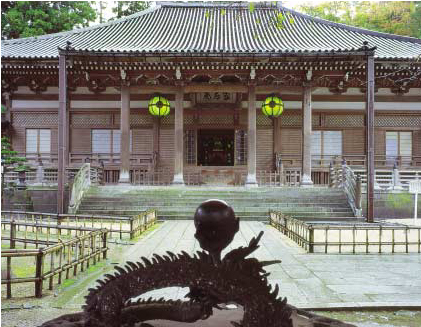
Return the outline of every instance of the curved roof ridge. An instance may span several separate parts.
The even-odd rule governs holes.
[[[38,40],[47,39],[63,36],[67,36],[105,27],[116,24],[135,18],[145,15],[161,8],[161,6],[157,5],[131,15],[127,16],[100,24],[95,24],[95,25],[82,28],[78,29],[74,29],[67,31],[60,32],[56,33],[46,34],[38,36],[6,40],[1,40],[1,43],[6,44],[17,44],[21,43],[34,41]]]

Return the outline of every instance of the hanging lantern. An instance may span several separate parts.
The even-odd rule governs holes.
[[[269,117],[271,118],[280,116],[282,114],[284,107],[283,102],[279,97],[273,96],[268,96],[263,103],[262,107],[262,111],[264,115]]]
[[[161,117],[167,116],[170,112],[170,105],[169,101],[165,98],[161,96],[154,96],[149,102],[148,106],[149,110],[149,113],[154,116]]]

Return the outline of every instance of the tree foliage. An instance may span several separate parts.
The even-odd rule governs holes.
[[[1,17],[2,39],[10,39],[34,36],[70,30],[76,27],[86,27],[88,24],[96,19],[96,10],[92,7],[92,3],[88,1],[1,1]]]
[[[13,150],[9,139],[7,136],[3,136],[2,138],[1,136],[1,164],[4,166],[9,166],[13,165],[17,163],[20,165],[27,160],[26,159],[26,158],[18,156],[18,152],[17,152]]]
[[[325,19],[336,22],[382,32],[421,38],[421,2],[417,1],[329,1],[317,5],[309,4],[298,6],[297,9],[312,16]]]
[[[150,2],[140,1],[116,1],[116,6],[112,8],[112,12],[115,14],[115,18],[121,18],[141,11],[146,9],[150,6]],[[114,18],[110,19],[113,20]]]

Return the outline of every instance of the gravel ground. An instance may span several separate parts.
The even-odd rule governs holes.
[[[80,311],[75,309],[60,309],[44,307],[40,308],[36,307],[32,309],[22,309],[2,310],[1,315],[1,327],[32,327],[39,326],[46,321],[47,321],[64,314]]]

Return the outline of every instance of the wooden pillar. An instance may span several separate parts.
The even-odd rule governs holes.
[[[255,85],[250,83],[248,91],[249,95],[248,100],[248,129],[247,140],[248,144],[247,163],[247,170],[246,187],[258,187],[256,176],[256,106],[255,108],[256,96]]]
[[[65,130],[67,125],[67,115],[66,111],[67,107],[67,80],[66,57],[64,54],[59,54],[59,106],[58,129],[58,184],[57,207],[57,211],[59,214],[64,213],[64,194],[65,172],[65,165],[66,161],[65,156],[67,146],[67,142],[66,137],[67,134]]]
[[[300,186],[305,187],[310,187],[314,185],[311,179],[311,144],[312,122],[312,114],[311,93],[312,89],[310,83],[307,82],[303,84],[302,118],[302,174],[301,179]]]
[[[65,148],[65,162],[66,168],[69,164],[69,159],[70,139],[70,112],[71,102],[71,98],[69,94],[67,94],[66,112],[66,116],[65,135],[65,141],[66,139]]]
[[[174,174],[173,185],[184,185],[183,168],[183,144],[184,132],[183,128],[184,120],[184,111],[183,104],[184,90],[182,86],[179,86],[176,92],[175,101],[175,113],[174,136]]]
[[[367,87],[366,98],[366,112],[367,118],[366,130],[367,140],[367,158],[366,162],[367,178],[367,222],[373,222],[374,218],[374,185],[375,181],[374,152],[374,55],[372,54],[367,57],[366,68]]]
[[[130,183],[130,88],[126,85],[121,85],[121,101],[120,124],[121,137],[120,154],[120,170],[119,183],[127,184]]]
[[[153,117],[153,151],[159,154],[159,148],[160,126],[160,118],[158,117]]]

